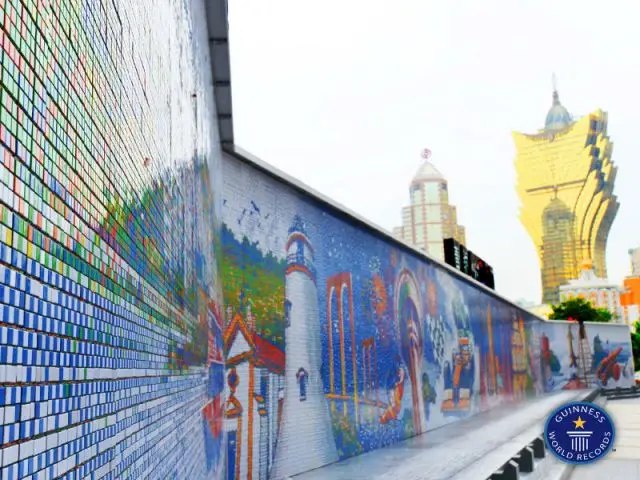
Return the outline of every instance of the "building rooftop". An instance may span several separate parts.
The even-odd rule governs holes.
[[[445,179],[441,172],[429,161],[427,159],[421,166],[418,170],[413,178],[412,183],[419,183],[427,181],[444,181]]]
[[[421,155],[424,161],[414,176],[412,180],[412,184],[435,181],[445,181],[445,179],[441,172],[433,165],[430,160],[431,156],[431,150],[427,149],[424,149]]]
[[[581,267],[581,272],[578,279],[570,280],[568,284],[560,286],[560,290],[570,290],[576,288],[619,288],[618,286],[603,278],[597,277],[594,270],[593,263],[591,260],[583,260]]]
[[[209,0],[204,3],[207,20],[213,92],[215,99],[219,139],[222,146],[231,146],[234,142],[234,138],[232,118],[231,81],[229,46],[228,6],[226,0]]]
[[[573,123],[573,120],[567,109],[560,103],[558,92],[554,88],[553,95],[553,103],[547,114],[545,122],[545,130],[561,130]]]

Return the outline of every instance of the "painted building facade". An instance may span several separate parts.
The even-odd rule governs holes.
[[[540,366],[541,378],[545,390],[602,387],[610,388],[630,386],[634,384],[633,358],[628,340],[629,330],[626,325],[617,324],[585,323],[582,328],[575,322],[549,321],[537,323],[534,328],[535,334],[540,340],[541,349]],[[564,353],[558,355],[559,350]]]
[[[623,322],[623,312],[621,302],[621,294],[622,290],[619,285],[614,284],[605,279],[597,277],[593,268],[593,263],[588,260],[582,261],[582,270],[578,279],[570,280],[568,284],[560,286],[560,301],[562,302],[572,298],[580,297],[590,301],[593,306],[597,308],[604,308],[612,313],[614,321],[619,322]]]
[[[285,359],[283,351],[256,333],[254,316],[249,305],[244,316],[239,313],[234,313],[230,306],[227,310],[227,320],[224,340],[227,374],[227,396],[225,404],[225,430],[227,437],[227,478],[244,478],[267,479],[273,462],[278,431],[278,424],[282,414],[282,404],[284,392],[284,379]]]
[[[559,298],[559,287],[578,277],[582,260],[589,259],[593,261],[595,272],[598,277],[606,278],[606,245],[609,232],[618,210],[619,204],[613,192],[616,173],[616,168],[612,160],[613,145],[607,134],[608,115],[600,109],[575,121],[560,101],[558,92],[554,89],[552,105],[547,115],[544,128],[534,134],[514,132],[513,137],[516,150],[515,167],[517,174],[517,191],[521,202],[520,219],[532,240],[540,261],[542,288],[542,303],[556,304]]]
[[[410,184],[410,197],[411,205],[402,208],[402,226],[394,228],[393,233],[395,237],[406,242],[427,253],[434,258],[444,262],[444,253],[443,238],[453,238],[462,244],[466,244],[466,235],[465,228],[458,224],[456,207],[449,203],[448,182],[430,160],[431,154],[430,150],[426,149],[422,152],[423,162]]]

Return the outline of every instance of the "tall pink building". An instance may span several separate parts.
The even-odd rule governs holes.
[[[430,161],[431,154],[430,150],[426,149],[421,153],[424,161],[414,177],[410,185],[410,205],[403,207],[402,212],[402,226],[394,228],[393,235],[397,238],[415,246],[440,261],[444,261],[443,238],[454,238],[462,244],[466,244],[465,228],[457,223],[456,207],[449,204],[448,191],[448,182]]]

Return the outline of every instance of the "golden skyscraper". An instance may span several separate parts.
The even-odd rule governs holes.
[[[535,245],[540,261],[543,303],[557,303],[559,296],[559,286],[577,277],[583,260],[591,260],[599,277],[606,278],[606,246],[608,234],[619,207],[613,188],[617,169],[611,159],[613,144],[607,135],[607,113],[600,109],[580,119],[573,119],[567,110],[560,102],[558,92],[554,87],[552,105],[546,117],[545,127],[534,134],[512,132],[516,150],[515,166],[517,173],[517,191],[521,201],[520,218]]]

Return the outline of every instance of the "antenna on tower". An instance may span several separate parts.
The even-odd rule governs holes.
[[[552,74],[552,80],[553,94],[552,92],[553,104],[554,106],[560,104],[558,91],[557,90],[557,80],[555,72],[553,73]]]

